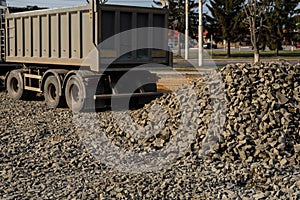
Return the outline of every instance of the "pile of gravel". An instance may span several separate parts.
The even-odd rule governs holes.
[[[300,193],[300,65],[291,65],[287,63],[269,63],[260,65],[240,64],[227,66],[217,73],[203,74],[202,78],[194,81],[171,94],[166,94],[140,109],[126,112],[118,111],[110,111],[98,113],[81,113],[75,114],[63,109],[48,109],[42,101],[27,102],[10,100],[4,92],[0,93],[1,102],[0,109],[0,195],[1,199],[37,198],[100,199],[120,198],[175,199],[268,199],[272,198],[287,199],[300,199]]]

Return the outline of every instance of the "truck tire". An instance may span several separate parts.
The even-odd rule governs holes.
[[[67,104],[70,109],[74,112],[79,112],[83,110],[84,109],[85,101],[84,95],[85,93],[85,88],[83,84],[80,80],[76,75],[72,75],[68,80],[66,84],[65,91],[65,95]]]
[[[26,98],[26,94],[24,90],[23,80],[22,79],[22,75],[20,71],[19,70],[15,70],[10,72],[7,78],[7,82],[6,87],[9,95],[12,99],[17,100],[21,100]]]
[[[48,77],[47,77],[43,88],[45,101],[46,105],[51,108],[63,107],[65,104],[65,99],[64,97],[59,95],[60,93],[61,88],[59,87],[59,83],[56,77],[54,76],[50,76]]]

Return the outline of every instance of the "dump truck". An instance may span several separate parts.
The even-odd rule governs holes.
[[[136,84],[137,89],[133,92],[121,93],[114,87],[124,74],[138,66],[146,64],[152,68],[162,65],[172,65],[172,54],[167,51],[168,46],[167,31],[158,33],[155,28],[164,29],[168,27],[168,9],[100,4],[98,0],[94,0],[87,4],[69,7],[45,9],[18,9],[8,8],[2,5],[0,10],[1,14],[0,21],[0,70],[2,79],[9,96],[15,100],[21,100],[33,96],[38,93],[43,95],[47,106],[54,108],[66,105],[74,111],[79,111],[85,108],[92,101],[98,102],[96,107],[104,107],[109,106],[112,97],[128,97],[138,99],[150,99],[158,95],[156,84],[157,76],[148,70],[138,69],[133,73],[137,74],[129,81],[131,85]],[[93,91],[87,91],[88,86],[97,84],[97,88]],[[145,86],[137,85],[145,79],[151,79]],[[142,36],[135,31],[129,30],[141,30]],[[129,31],[129,35],[124,36],[125,31]],[[133,49],[128,53],[126,49]],[[155,46],[151,43],[160,43]],[[138,43],[146,43],[141,45]]]

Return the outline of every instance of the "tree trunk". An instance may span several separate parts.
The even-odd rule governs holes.
[[[279,49],[280,47],[279,42],[276,42],[275,56],[279,56]]]
[[[254,63],[259,63],[260,61],[260,56],[259,49],[256,45],[256,47],[254,47]]]
[[[275,56],[279,56],[279,49],[277,47],[275,50]]]
[[[227,40],[227,46],[228,44],[227,53],[227,58],[230,58],[231,56],[231,44],[230,40]]]

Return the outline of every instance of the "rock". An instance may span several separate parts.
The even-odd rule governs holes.
[[[261,199],[266,198],[268,195],[268,193],[258,192],[260,193],[258,193],[254,195],[253,194],[253,198],[258,200]]]
[[[286,104],[287,103],[289,99],[285,97],[285,95],[278,91],[276,93],[276,97],[280,105],[281,104]]]
[[[108,111],[97,113],[79,113],[78,116],[65,109],[47,109],[41,101],[11,101],[4,92],[0,93],[0,158],[0,197],[4,199],[19,199],[23,198],[42,199],[163,199],[266,199],[270,198],[287,199],[299,199],[300,157],[299,135],[300,107],[299,97],[300,87],[300,65],[291,65],[285,63],[263,63],[259,65],[243,64],[231,64],[219,70],[224,82],[224,87],[216,81],[218,77],[206,75],[185,85],[174,94],[166,94],[137,110],[115,113]],[[225,120],[224,127],[209,125],[211,121],[219,122]],[[153,170],[143,172],[142,169],[148,164],[154,166]],[[121,162],[132,171],[118,167]],[[118,147],[112,153],[108,147],[112,146]],[[128,123],[127,113],[135,124]],[[118,148],[124,150],[124,154],[118,155]],[[136,157],[125,157],[133,151]],[[100,136],[105,136],[110,142],[104,141]],[[146,164],[136,166],[144,159]],[[220,98],[223,91],[227,99]],[[221,110],[223,103],[227,112]],[[79,119],[83,122],[79,124],[74,122]],[[128,167],[128,164],[134,159],[134,163]],[[224,117],[220,117],[220,112],[224,112]],[[162,155],[162,159],[152,162]],[[115,162],[108,164],[109,159]],[[187,130],[193,130],[191,135]],[[101,159],[107,155],[107,160]]]
[[[294,148],[295,153],[299,153],[300,151],[300,144],[296,144],[295,143]]]

